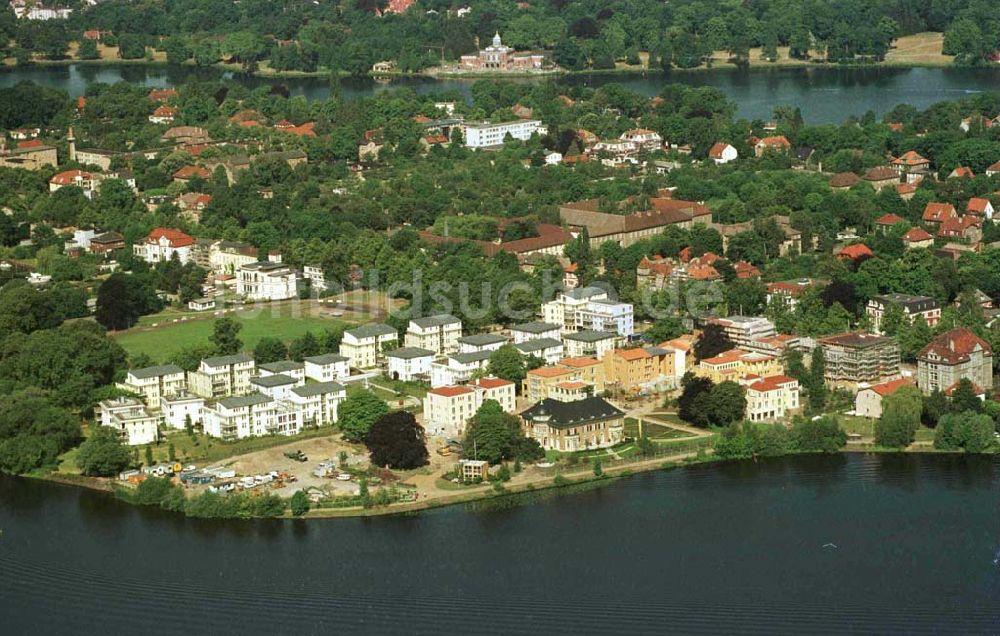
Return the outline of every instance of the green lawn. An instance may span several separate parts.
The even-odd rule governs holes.
[[[140,324],[147,325],[158,323],[157,327],[141,326],[116,335],[116,339],[130,355],[141,353],[147,354],[155,361],[162,362],[178,351],[193,346],[208,345],[216,317],[200,315],[184,322],[169,322],[183,315],[177,312],[166,312],[155,317],[148,317]],[[301,316],[293,316],[289,306],[263,308],[259,310],[225,314],[238,320],[244,325],[239,335],[246,349],[251,350],[263,336],[273,336],[288,341],[298,337],[309,331],[319,332],[345,323],[338,320],[310,315],[304,310]]]

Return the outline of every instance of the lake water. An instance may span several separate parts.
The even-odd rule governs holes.
[[[309,521],[202,522],[125,504],[106,494],[17,479],[0,479],[0,623],[4,634],[211,633],[427,633],[789,633],[995,633],[1000,625],[1000,511],[997,490],[1000,461],[990,458],[849,455],[828,457],[795,457],[754,463],[711,465],[634,476],[585,493],[558,496],[494,512],[457,507],[398,517]]]
[[[610,82],[617,82],[646,95],[656,95],[665,84],[673,82],[716,87],[738,103],[738,116],[749,118],[768,118],[776,105],[789,104],[801,107],[805,119],[811,123],[840,123],[850,115],[862,115],[869,109],[880,115],[902,102],[923,108],[937,101],[954,99],[985,90],[1000,90],[1000,66],[974,69],[952,68],[870,69],[816,68],[792,68],[743,72],[732,70],[616,75],[570,76],[554,80],[521,79],[516,81],[554,81],[570,84],[581,83],[596,86]],[[0,72],[0,87],[9,86],[23,80],[30,80],[62,89],[75,96],[83,93],[88,83],[127,81],[151,87],[163,87],[181,84],[191,79],[232,78],[249,86],[284,84],[293,95],[304,95],[311,99],[324,99],[331,93],[327,78],[292,78],[272,79],[238,76],[213,69],[196,69],[188,67],[109,65],[69,65],[65,66],[37,66]],[[380,83],[368,78],[341,80],[341,93],[348,98],[401,86],[410,87],[422,94],[452,91],[467,95],[474,80],[410,77]]]

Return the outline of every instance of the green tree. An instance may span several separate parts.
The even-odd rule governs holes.
[[[847,436],[835,418],[827,416],[816,419],[810,418],[798,419],[792,426],[791,433],[794,446],[797,450],[811,452],[835,453],[846,445]]]
[[[882,415],[875,425],[875,441],[877,445],[892,448],[903,448],[913,443],[916,431],[919,426],[923,405],[921,394],[914,386],[904,386],[893,393],[883,398],[882,405],[883,410]]]
[[[311,332],[307,332],[291,342],[288,351],[288,356],[293,360],[301,362],[306,357],[317,355],[321,353],[321,344],[315,335]]]
[[[745,389],[733,381],[725,381],[713,386],[709,393],[709,403],[711,407],[709,414],[710,422],[717,426],[726,426],[736,421],[743,419],[746,407]]]
[[[286,359],[288,355],[288,350],[284,343],[279,339],[271,336],[264,336],[258,342],[253,351],[253,356],[257,364],[262,364],[275,362]]]
[[[381,416],[371,426],[365,438],[365,443],[370,453],[370,458],[373,465],[402,470],[413,469],[427,464],[429,458],[424,430],[416,421],[412,413],[405,411],[394,411]]]
[[[96,42],[90,39],[84,39],[80,42],[77,54],[78,58],[82,60],[94,60],[100,57]]]
[[[490,355],[486,371],[491,375],[513,382],[519,388],[526,375],[525,363],[522,354],[512,345],[508,344],[499,348]]]
[[[110,427],[98,426],[92,435],[81,445],[77,455],[76,462],[77,466],[84,474],[92,476],[115,476],[130,465],[130,454],[127,448],[123,446],[117,431]]]
[[[387,404],[372,392],[366,389],[352,389],[348,394],[344,401],[338,405],[338,423],[344,434],[345,439],[352,442],[360,442],[365,439],[372,425],[381,417],[389,412]]]
[[[231,317],[224,317],[216,320],[213,329],[213,333],[209,338],[215,348],[217,355],[233,355],[240,352],[243,346],[243,342],[239,338],[239,334],[243,326],[241,322]]]
[[[961,378],[958,382],[951,396],[951,412],[960,413],[967,411],[978,412],[982,410],[983,404],[982,400],[976,395],[976,390],[972,382],[967,378]]]
[[[303,515],[310,510],[310,502],[308,497],[303,490],[298,490],[291,496],[289,503],[290,510],[293,516],[298,517]]]

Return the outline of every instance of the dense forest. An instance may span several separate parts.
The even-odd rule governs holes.
[[[11,42],[7,52],[23,62],[33,53],[56,59],[66,56],[70,41],[79,41],[84,30],[101,31],[104,44],[120,46],[121,58],[143,58],[150,47],[165,51],[169,62],[209,65],[222,60],[239,63],[253,71],[265,59],[273,70],[324,70],[366,74],[375,62],[392,59],[401,71],[417,71],[475,50],[498,31],[513,48],[549,51],[554,62],[568,69],[613,68],[616,61],[639,62],[639,51],[648,52],[650,67],[696,67],[713,51],[728,51],[737,64],[748,62],[750,48],[760,46],[766,58],[773,59],[779,46],[788,47],[790,57],[823,59],[833,62],[881,61],[895,37],[926,31],[946,32],[945,51],[967,65],[988,59],[1000,46],[1000,16],[991,0],[752,0],[744,3],[725,0],[635,0],[611,2],[596,0],[537,0],[530,2],[479,0],[454,4],[452,0],[420,0],[401,14],[383,13],[387,0],[344,0],[340,2],[292,2],[288,0],[147,0],[141,1],[107,0],[92,6],[78,0],[63,3],[75,9],[69,21],[16,21],[9,7],[0,12],[0,39]],[[80,57],[98,57],[92,41],[79,51]]]

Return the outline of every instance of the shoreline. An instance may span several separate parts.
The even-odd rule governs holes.
[[[711,448],[701,455],[691,451],[651,458],[620,466],[609,465],[603,468],[603,475],[595,476],[587,463],[582,465],[579,471],[558,474],[517,484],[505,483],[502,491],[496,491],[491,481],[446,495],[430,497],[412,502],[367,508],[357,506],[338,508],[312,508],[304,515],[295,517],[289,512],[273,519],[290,520],[299,519],[312,520],[376,517],[415,513],[459,505],[501,501],[507,497],[541,493],[555,494],[563,490],[584,486],[592,487],[602,483],[615,481],[638,474],[712,463],[739,461],[717,458]],[[115,495],[117,481],[112,478],[101,478],[50,472],[25,474],[18,477],[48,482],[61,486],[82,488]],[[965,455],[960,451],[942,451],[927,445],[912,445],[904,450],[878,447],[868,443],[849,444],[837,452],[841,454],[880,454]],[[796,452],[778,456],[818,454],[823,453]]]
[[[995,68],[990,66],[957,66],[952,63],[912,62],[846,63],[806,62],[785,60],[771,63],[758,63],[742,67],[726,62],[689,68],[673,68],[668,70],[646,67],[572,70],[562,69],[539,72],[436,72],[429,70],[418,72],[371,72],[358,76],[342,73],[337,74],[340,79],[363,79],[377,82],[404,79],[421,79],[433,81],[494,79],[541,80],[596,76],[670,76],[674,74],[698,74],[716,72],[733,72],[745,74],[764,73],[775,70],[881,70],[939,69],[952,68],[960,69]],[[199,71],[215,71],[266,80],[328,78],[334,74],[330,71],[277,71],[268,69],[245,73],[238,65],[219,63],[208,66],[197,66],[193,64],[174,64],[161,60],[133,59],[111,59],[83,60],[66,58],[61,60],[34,60],[29,64],[21,66],[14,64],[0,63],[0,73],[24,71],[36,67],[68,67],[76,65],[87,67],[110,67],[119,66],[180,69]]]

